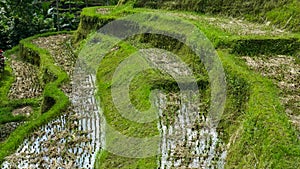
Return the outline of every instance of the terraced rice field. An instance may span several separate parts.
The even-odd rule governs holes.
[[[95,160],[96,154],[100,147],[100,109],[95,98],[92,96],[95,91],[95,77],[76,72],[77,74],[72,79],[71,84],[77,84],[77,86],[73,86],[74,91],[73,91],[71,96],[70,89],[65,88],[65,92],[69,93],[72,104],[62,116],[57,119],[50,122],[46,125],[40,128],[27,139],[24,142],[15,153],[8,157],[6,162],[4,162],[2,168],[71,168],[93,168]],[[57,63],[69,73],[73,72],[74,56],[70,50],[66,48],[65,43],[70,37],[69,35],[59,35],[45,38],[40,38],[34,41],[34,42],[42,48],[47,48],[50,52]],[[30,77],[36,77],[37,73],[35,72]],[[16,72],[20,74],[19,70],[28,70],[19,68]],[[24,86],[22,82],[21,86],[18,82],[16,87]],[[21,65],[26,63],[17,63]],[[14,65],[17,64],[13,61]]]
[[[10,99],[18,99],[31,98],[35,98],[41,96],[43,88],[39,83],[37,68],[29,63],[25,63],[20,61],[15,61],[13,60],[11,64],[15,77],[15,81],[12,85],[8,94]]]
[[[248,56],[249,55],[237,56],[228,54],[226,50],[233,50],[234,46],[227,45],[236,41],[224,41],[226,49],[218,49],[226,71],[229,91],[227,91],[228,99],[225,110],[225,119],[221,120],[219,128],[209,127],[211,122],[207,115],[211,100],[201,100],[211,88],[193,90],[187,90],[183,93],[178,92],[176,87],[172,86],[174,81],[183,77],[184,81],[175,85],[189,84],[190,89],[200,81],[207,82],[206,75],[201,78],[197,75],[193,82],[188,81],[184,78],[192,77],[195,70],[204,69],[198,60],[187,59],[187,66],[168,53],[161,53],[151,49],[161,43],[174,52],[186,52],[185,46],[181,46],[177,49],[173,46],[166,46],[173,43],[158,39],[152,41],[141,36],[136,39],[127,39],[126,44],[120,43],[113,46],[108,54],[104,56],[99,69],[95,74],[89,73],[77,59],[71,44],[72,35],[63,34],[35,38],[31,42],[39,48],[46,50],[50,54],[55,66],[59,66],[67,75],[70,79],[62,82],[59,87],[69,99],[70,103],[66,109],[58,117],[35,129],[23,142],[14,153],[6,157],[1,168],[6,169],[18,168],[23,169],[31,168],[36,169],[44,168],[63,169],[83,168],[87,169],[98,168],[158,168],[163,169],[182,168],[225,168],[247,166],[254,166],[258,168],[268,168],[275,164],[273,157],[266,157],[269,149],[282,158],[298,159],[297,152],[288,154],[285,149],[289,149],[299,143],[300,119],[300,65],[296,57],[276,54]],[[131,94],[138,98],[130,98],[132,102],[143,108],[148,106],[149,93],[153,86],[163,88],[164,92],[159,91],[154,97],[157,120],[151,124],[136,123],[116,115],[117,106],[113,104],[112,96],[107,97],[107,93],[112,91],[115,86],[119,89],[124,80],[123,75],[118,77],[118,82],[111,80],[117,66],[130,54],[137,51],[147,57],[143,57],[150,69],[159,68],[158,75],[153,75],[152,71],[140,73],[132,82],[141,82],[127,87],[133,90]],[[211,37],[222,40],[232,36],[237,39],[243,41],[245,37],[261,36],[262,40],[275,40],[268,36],[274,36],[283,41],[282,36],[291,35],[287,31],[275,28],[268,24],[263,25],[247,22],[240,19],[195,15],[177,12],[165,12],[167,16],[176,17],[190,21],[196,25]],[[132,158],[120,156],[106,149],[108,145],[113,145],[123,151],[127,142],[118,147],[118,138],[107,136],[108,124],[129,135],[138,136],[153,135],[159,133],[160,140],[157,146],[158,155],[147,158]],[[12,60],[11,65],[15,79],[9,91],[8,96],[10,100],[27,99],[37,99],[42,96],[45,88],[44,84],[40,84],[39,71],[37,67],[29,63],[18,60]],[[104,20],[111,14],[119,17],[131,12],[124,10],[120,15],[112,9],[100,8],[95,11],[98,17]],[[270,100],[264,100],[271,108],[256,102],[261,97],[276,96],[277,89],[279,89],[281,105],[277,106],[276,97],[273,105]],[[24,111],[30,119],[33,109],[29,106],[14,109],[14,115]],[[28,124],[26,122],[4,124],[13,131],[21,124]],[[2,132],[0,127],[0,138],[5,138],[9,136],[9,132]],[[122,90],[116,94],[126,103],[125,96]],[[274,126],[278,127],[274,133],[279,132],[274,136],[269,135]],[[248,67],[232,60],[244,60]],[[273,90],[272,83],[263,78],[270,78],[277,88]],[[269,165],[264,163],[264,158],[273,160]],[[285,134],[291,139],[282,140],[281,134]],[[191,69],[187,68],[188,63],[192,68],[191,62],[198,64]],[[258,72],[262,77],[253,77],[254,72]],[[95,44],[100,43],[102,39],[95,39]],[[282,104],[285,111],[280,115]],[[154,82],[150,81],[148,77],[154,77]],[[143,103],[136,103],[136,99],[140,99]],[[173,39],[167,39],[173,42],[180,44]],[[266,149],[255,148],[259,145]],[[287,155],[282,157],[281,150]],[[166,73],[174,79],[168,79]],[[141,8],[133,12],[141,12]],[[125,105],[125,109],[133,105]],[[184,57],[191,55],[184,53]],[[197,101],[192,102],[189,97]],[[147,49],[138,49],[146,46]],[[281,143],[290,145],[277,145]]]
[[[300,129],[299,117],[300,107],[300,66],[295,57],[282,55],[277,55],[273,56],[263,56],[247,57],[243,57],[249,67],[255,71],[259,71],[262,76],[272,79],[277,86],[281,91],[280,99],[283,105],[285,105],[285,111],[290,118],[291,122],[299,129]]]

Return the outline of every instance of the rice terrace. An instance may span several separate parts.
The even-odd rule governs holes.
[[[212,0],[208,1],[204,0],[0,0],[0,169],[178,169],[229,169],[234,168],[257,169],[300,169],[300,0],[294,0]]]

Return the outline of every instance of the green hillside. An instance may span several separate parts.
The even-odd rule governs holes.
[[[295,169],[300,168],[300,96],[300,2],[296,0],[266,1],[198,0],[120,0],[116,6],[94,6],[98,1],[82,1],[81,5],[88,4],[94,7],[86,7],[82,9],[76,31],[68,31],[39,34],[22,40],[12,49],[5,52],[7,59],[5,69],[0,75],[0,168],[19,168],[26,163],[34,168],[94,168],[98,169],[121,168],[125,169],[180,168],[280,168]],[[160,138],[158,142],[154,139],[155,145],[137,141],[130,144],[123,138],[143,139]],[[182,96],[182,86],[192,91],[188,96],[193,96],[191,100]],[[71,7],[68,2],[62,1],[61,12]],[[218,120],[216,128],[212,128],[210,120]],[[196,49],[199,42],[202,46]],[[197,84],[197,90],[192,86]]]

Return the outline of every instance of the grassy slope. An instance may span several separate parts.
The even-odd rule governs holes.
[[[134,38],[125,43],[119,44],[120,49],[105,56],[101,62],[97,75],[99,90],[98,92],[100,97],[101,103],[107,122],[123,134],[128,136],[141,137],[149,137],[159,135],[157,127],[157,121],[144,124],[135,123],[122,117],[121,117],[112,100],[111,89],[112,84],[122,80],[125,77],[121,76],[116,82],[112,82],[112,76],[115,70],[120,63],[131,54],[137,51],[138,48],[149,48],[154,47],[158,43],[157,39],[148,39],[141,35]],[[150,91],[154,89],[167,90],[166,92],[177,92],[177,88],[172,87],[175,82],[171,77],[156,70],[151,70],[147,71],[144,71],[138,74],[133,80],[130,87],[130,94],[131,100],[135,107],[140,110],[146,110],[150,107],[149,98]],[[96,168],[157,168],[157,162],[158,158],[157,156],[143,159],[138,159],[121,157],[103,150],[98,156],[98,160],[96,164]],[[177,54],[199,75],[201,72],[205,71],[202,64],[193,64],[196,63],[193,54],[188,54],[190,52],[186,46],[181,47],[172,51]],[[165,43],[165,46],[160,46],[160,48],[169,47],[168,43]],[[112,138],[107,138],[111,144],[114,143]],[[198,77],[202,77],[203,83],[206,84],[202,73],[202,76],[195,76]],[[143,45],[138,41],[144,41]],[[199,62],[199,58],[197,62]]]
[[[234,66],[241,63],[236,63],[237,58],[223,52],[219,52],[228,75],[228,79],[232,89],[229,92],[230,97],[227,102],[227,109],[230,113],[225,113],[224,117],[231,120],[229,124],[225,122],[221,123],[226,136],[224,139],[234,143],[229,150],[229,154],[227,168],[243,168],[241,167],[252,168],[255,163],[257,167],[264,168],[268,166],[272,168],[294,168],[299,166],[299,143],[294,130],[290,125],[286,116],[283,111],[278,99],[278,91],[270,81],[262,78],[258,75],[247,70],[244,65]],[[103,168],[115,167],[124,168],[152,168],[156,166],[156,157],[145,159],[133,159],[123,158],[110,154],[106,152],[102,152],[99,156],[98,167]],[[125,6],[114,9],[115,13],[111,16],[104,17],[104,22],[98,23],[98,18],[103,18],[103,15],[95,14],[95,8],[86,8],[81,17],[86,19],[79,28],[79,32],[85,29],[91,29],[84,33],[85,37],[91,31],[104,24],[108,21],[107,18],[112,19],[123,15],[129,13],[144,11],[144,9],[139,9],[135,10]],[[226,33],[218,28],[201,24],[196,25],[207,34],[216,46],[220,46],[231,47],[232,41],[226,37],[242,38],[239,36],[233,36],[232,33]],[[125,129],[123,132],[129,134],[134,134],[140,125],[129,123],[123,119],[118,117],[113,110],[109,110],[107,105],[104,111],[108,117],[117,117],[108,119],[111,123]],[[110,76],[104,73],[103,77],[99,71],[98,78],[100,86],[99,90],[103,101],[108,105],[112,104],[107,92],[109,85],[107,84],[101,87],[101,79],[105,81],[105,78]],[[10,139],[12,143],[6,144],[4,149],[0,144],[0,160],[2,161],[4,156],[16,148],[17,143],[23,139],[12,138],[17,135],[13,135]],[[140,107],[143,108],[143,105],[147,105],[147,99],[151,87],[143,84],[144,88],[140,88],[132,95],[138,98],[142,98],[145,102],[136,102],[137,106],[141,103]],[[118,55],[125,56],[136,49],[123,45]],[[104,66],[108,69],[105,71],[111,71],[110,65],[115,65],[121,60],[108,59]],[[152,130],[155,125],[150,123],[148,132],[141,132],[140,135],[149,135],[157,133],[157,130]],[[249,90],[249,99],[239,95],[244,89]],[[91,21],[99,26],[87,28],[87,25]],[[49,90],[44,94],[53,96],[57,93]],[[16,133],[23,135],[26,134],[23,130]],[[234,109],[241,106],[240,110],[236,113]],[[240,86],[241,90],[231,91]],[[56,69],[49,65],[51,70]],[[42,119],[43,123],[47,121],[46,119]],[[90,20],[92,14],[94,19]],[[43,50],[42,54],[47,55]],[[79,40],[83,38],[79,36]],[[247,83],[244,82],[246,78]],[[231,112],[238,114],[231,114]],[[121,121],[114,121],[117,119]],[[36,125],[30,125],[31,127]]]
[[[13,117],[11,113],[12,109],[12,107],[9,107],[7,106],[9,102],[8,98],[8,94],[10,87],[12,84],[14,80],[13,76],[12,75],[12,69],[8,66],[6,66],[5,69],[6,70],[2,73],[0,73],[0,99],[1,97],[0,106],[0,124],[4,124],[3,123],[16,120],[17,119]],[[10,63],[5,63],[8,64]]]
[[[110,88],[112,84],[111,79],[114,71],[122,60],[123,60],[127,57],[132,53],[136,51],[136,49],[127,44],[121,44],[119,50],[108,55],[102,60],[99,70],[97,74],[97,81],[99,85],[98,92],[100,96],[101,103],[103,110],[105,116],[108,123],[114,127],[119,131],[124,134],[128,136],[142,137],[147,136],[154,136],[159,134],[156,126],[156,122],[146,124],[146,126],[143,124],[135,123],[120,116],[119,112],[116,109],[112,100]],[[121,157],[107,152],[106,151],[102,151],[96,164],[97,168],[156,168],[157,162],[157,157],[153,157],[144,159],[137,159]],[[144,102],[138,102],[137,107],[144,109],[149,106],[148,97],[150,91],[150,87],[145,80],[143,83],[132,83],[135,84],[139,84],[140,91],[144,92],[135,92],[135,98],[143,98]],[[139,86],[135,86],[132,88],[136,88]]]
[[[9,65],[11,64],[9,59],[6,63],[5,72],[0,74],[0,99],[1,97],[0,104],[0,124],[3,124],[9,122],[14,122],[27,120],[27,118],[23,116],[13,116],[11,113],[13,110],[20,107],[29,105],[32,106],[35,111],[37,111],[39,107],[40,102],[40,98],[32,99],[11,100],[9,100],[8,95],[8,93],[12,84],[14,80],[14,76],[13,75],[12,70]],[[18,46],[10,50],[5,53],[6,57],[10,59],[12,54],[13,55],[18,55],[19,50]]]
[[[252,168],[255,166],[261,168],[269,167],[274,168],[294,168],[299,166],[299,142],[297,138],[295,129],[291,126],[282,108],[278,99],[278,90],[271,82],[248,70],[245,65],[238,61],[237,57],[226,52],[220,52],[220,56],[223,62],[227,74],[228,90],[228,97],[226,105],[226,111],[218,129],[224,132],[223,139],[227,142],[231,143],[228,156],[228,162],[225,168]],[[270,35],[262,36],[245,36],[235,35],[234,33],[225,31],[217,27],[208,25],[202,22],[198,22],[192,19],[187,18],[208,36],[216,46],[224,48],[232,47],[237,40],[255,40],[260,39],[263,41],[268,41],[268,39],[287,39],[287,37],[280,36],[274,37]],[[112,164],[120,164],[124,168],[134,168],[144,166],[144,162],[140,163],[132,159],[131,160],[118,157],[107,152],[103,152],[99,154],[99,160],[97,164],[99,168],[105,168]],[[107,91],[110,85],[99,87],[99,92],[102,99],[106,104],[109,97]],[[133,95],[142,100],[147,100],[147,94],[149,94],[149,87]],[[103,77],[110,77],[101,70],[98,74],[98,80],[99,85],[104,84],[99,79],[108,80]],[[109,67],[118,63],[112,57],[110,61],[109,60],[101,67]],[[107,109],[109,106],[104,105],[104,111],[108,116],[117,117],[111,113],[115,111]],[[127,49],[121,48],[117,55],[126,55]],[[132,9],[127,7],[126,10],[138,12],[146,11],[143,9]],[[271,49],[266,52],[277,54],[278,51],[274,51]],[[118,122],[113,122],[114,118],[110,118],[110,122],[118,124],[123,124]],[[293,51],[297,51],[297,46],[293,46]],[[288,37],[294,38],[298,35],[290,35]],[[154,167],[154,161],[149,164]],[[251,44],[246,47],[251,49]],[[90,13],[84,13],[89,17]],[[143,95],[145,96],[138,96],[138,94]]]
[[[131,1],[135,7],[144,7],[160,9],[167,9],[187,11],[194,11],[198,13],[207,13],[226,15],[237,17],[242,17],[252,21],[257,21],[262,22],[271,21],[273,25],[275,25],[280,28],[286,28],[295,32],[300,31],[300,11],[299,9],[300,5],[298,0],[280,0],[276,1],[260,0],[251,0],[247,1],[241,0],[212,0],[208,1],[204,0],[162,0],[156,1],[140,0]]]
[[[10,135],[0,146],[0,163],[4,162],[4,158],[14,152],[29,134],[39,127],[45,124],[62,113],[67,107],[69,103],[68,97],[59,89],[60,85],[64,82],[68,81],[68,77],[66,72],[62,71],[61,68],[55,65],[53,60],[49,53],[45,50],[39,48],[35,45],[31,43],[31,39],[37,38],[41,36],[48,36],[53,35],[58,33],[51,33],[47,34],[39,35],[25,39],[20,42],[21,48],[21,56],[34,56],[39,57],[40,68],[40,72],[44,73],[46,68],[50,72],[57,77],[57,79],[46,84],[45,83],[45,88],[43,93],[43,97],[50,97],[54,99],[55,103],[51,109],[46,112],[45,111],[42,115],[41,110],[36,111],[32,117],[30,117],[29,122],[24,124],[20,126],[13,132]],[[21,104],[25,104],[21,100]],[[26,99],[25,102],[26,105]]]
[[[286,52],[290,54],[295,54],[295,51],[299,49],[300,45],[299,35],[290,33],[278,33],[273,36],[272,31],[276,30],[271,26],[255,24],[245,21],[241,24],[244,24],[245,28],[236,26],[238,27],[233,30],[229,29],[224,29],[222,26],[218,25],[211,24],[208,19],[210,16],[203,15],[196,12],[180,11],[155,10],[151,9],[137,8],[132,8],[133,4],[131,2],[121,6],[115,7],[104,7],[109,8],[111,12],[107,14],[101,14],[96,12],[97,7],[87,8],[83,9],[81,16],[81,22],[77,31],[75,35],[75,40],[80,41],[86,38],[88,34],[96,30],[97,30],[110,21],[114,20],[119,17],[125,16],[129,14],[137,13],[142,12],[167,13],[176,17],[179,17],[192,23],[198,27],[211,41],[215,47],[220,48],[233,48],[233,52],[239,54],[257,54],[257,52],[262,50],[265,52],[262,54],[269,54],[271,53],[282,54],[282,51]],[[245,30],[252,26],[257,26],[259,31],[260,28],[266,33],[257,35],[255,34],[247,33],[247,35],[239,34]],[[226,20],[227,23],[231,22],[230,18],[214,17],[217,19]],[[257,47],[252,50],[247,50],[246,52],[242,53],[244,48],[251,49],[253,45]]]
[[[238,128],[232,136],[227,161],[226,168],[254,168],[255,165],[258,168],[300,168],[300,143],[297,137],[297,133],[290,123],[279,100],[279,92],[275,85],[272,82],[272,81],[262,77],[258,74],[250,71],[245,64],[235,56],[228,54],[225,52],[220,51],[219,55],[226,69],[230,72],[247,80],[250,85],[250,93],[246,111],[239,119],[241,122]]]

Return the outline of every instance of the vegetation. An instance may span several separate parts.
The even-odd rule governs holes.
[[[82,8],[89,6],[102,5],[113,5],[117,3],[116,0],[50,0],[5,0],[0,2],[0,9],[1,7],[0,16],[0,48],[5,49],[9,49],[13,47],[18,44],[20,40],[37,34],[48,32],[67,30],[75,30],[78,26],[79,20],[79,16]]]
[[[127,136],[141,137],[150,136],[154,136],[159,134],[156,125],[155,121],[151,123],[143,124],[133,122],[120,116],[120,115],[113,102],[110,89],[113,84],[112,80],[112,76],[119,63],[126,59],[130,54],[134,53],[137,49],[131,46],[127,43],[122,43],[119,50],[111,53],[103,58],[103,60],[101,63],[102,69],[99,69],[97,76],[99,87],[98,95],[100,96],[101,104],[106,105],[102,107],[105,117],[107,117],[107,122],[119,131]],[[144,167],[152,168],[156,168],[157,164],[156,160],[159,157],[154,157],[142,159],[127,158],[118,156],[103,150],[98,156],[98,160],[95,164],[97,168],[146,168]],[[131,83],[135,85],[130,87],[132,89],[137,89],[132,91],[134,95],[131,97],[136,104],[135,106],[141,110],[148,109],[150,105],[149,100],[149,96],[152,84],[148,84],[149,81],[144,81],[144,76],[139,76],[141,77],[134,80],[138,83]],[[146,75],[155,73],[151,71],[143,74]],[[120,77],[119,81],[120,80],[125,77]],[[161,74],[158,78],[162,78]],[[107,144],[114,143],[112,142]]]
[[[123,75],[113,81],[112,78],[113,73],[119,64],[131,54],[137,51],[137,50],[140,45],[136,46],[133,44],[141,43],[142,40],[142,46],[149,48],[156,44],[158,38],[148,39],[146,35],[142,35],[130,40],[126,43],[121,43],[118,50],[109,54],[104,57],[99,66],[102,68],[98,70],[97,76],[99,88],[98,94],[100,97],[101,103],[107,122],[123,134],[127,136],[140,137],[149,137],[159,135],[157,128],[157,121],[144,124],[136,123],[122,117],[114,105],[111,93],[111,89],[112,85],[116,85],[124,79]],[[131,100],[135,107],[142,111],[146,110],[150,108],[149,96],[151,91],[157,89],[167,92],[178,92],[178,88],[175,80],[169,75],[156,70],[152,70],[140,72],[133,80],[130,87],[130,94]],[[99,161],[95,164],[97,168],[157,168],[157,159],[160,158],[156,156],[149,158],[141,159],[127,158],[118,156],[103,150],[98,157]],[[193,69],[197,77],[203,70],[203,66],[198,60],[195,65],[195,57],[187,47],[183,46],[173,50],[175,52],[183,58]],[[201,80],[204,80],[198,83],[202,85],[208,84],[207,77]],[[115,141],[109,140],[114,138],[107,138],[109,141],[105,144],[115,144]],[[204,89],[200,93],[206,93],[207,86],[199,86]],[[168,43],[165,43],[161,48],[168,47]],[[208,99],[203,96],[203,100]],[[163,35],[158,37],[163,38]],[[179,43],[177,40],[175,43]],[[175,42],[168,42],[173,43]]]
[[[248,70],[245,65],[240,59],[223,51],[219,51],[219,55],[225,68],[229,74],[233,74],[247,81],[249,85],[249,96],[245,111],[236,119],[239,121],[234,132],[230,133],[231,137],[229,141],[230,147],[228,150],[228,155],[226,167],[229,168],[242,168],[240,167],[252,168],[254,164],[259,168],[298,168],[300,155],[299,146],[299,140],[297,137],[298,133],[292,125],[291,125],[279,100],[279,91],[272,82],[268,79],[261,77],[255,73]]]
[[[13,116],[11,112],[15,109],[24,106],[28,106],[28,105],[32,106],[36,111],[39,107],[40,101],[39,99],[28,99],[14,100],[10,100],[8,97],[8,93],[11,86],[14,80],[14,76],[12,74],[12,70],[9,65],[11,64],[9,59],[6,63],[5,72],[0,74],[0,99],[1,97],[0,106],[0,125],[5,123],[12,122],[22,121],[26,120],[26,117],[22,116]],[[11,55],[15,55],[18,51],[19,53],[19,47],[17,46],[13,48],[13,49],[6,52],[6,56],[11,59]]]
[[[260,54],[267,55],[273,54],[286,55],[296,55],[299,50],[300,46],[300,42],[298,38],[294,38],[292,37],[290,38],[286,37],[282,37],[280,38],[244,38],[239,40],[235,40],[232,47],[232,52],[241,55],[256,55]]]
[[[4,142],[0,144],[0,163],[4,162],[4,158],[14,152],[29,134],[39,127],[45,124],[54,118],[60,115],[67,107],[69,103],[69,99],[60,89],[61,84],[69,79],[66,72],[62,71],[61,68],[55,65],[53,60],[49,53],[45,50],[39,48],[30,42],[34,39],[41,36],[48,36],[57,34],[59,33],[49,33],[40,35],[22,40],[20,43],[20,53],[29,52],[35,53],[34,56],[38,56],[40,60],[39,68],[42,77],[44,72],[49,72],[57,78],[54,81],[46,82],[43,94],[43,102],[40,110],[35,112],[33,116],[29,119],[27,123],[25,123],[20,126],[12,133],[10,135]],[[48,104],[45,102],[46,98],[52,98],[56,103],[46,112],[42,112],[43,108],[43,104],[44,105]],[[27,48],[26,52],[21,50]]]
[[[192,22],[210,38],[215,46],[223,50],[219,50],[219,54],[222,60],[227,76],[228,88],[226,108],[226,112],[219,126],[218,130],[223,132],[223,138],[225,142],[230,144],[226,168],[239,168],[243,167],[252,168],[254,164],[259,168],[297,168],[299,159],[299,142],[295,128],[291,125],[278,98],[279,91],[271,81],[252,72],[243,64],[237,55],[285,54],[296,55],[299,51],[299,39],[297,34],[281,35],[267,35],[273,30],[266,30],[267,34],[257,35],[241,35],[237,32],[227,31],[215,25],[209,25],[204,21],[200,22],[194,17],[206,17],[194,13],[176,12],[163,11],[168,13],[175,14]],[[111,85],[110,78],[114,69],[113,65],[117,65],[127,53],[133,52],[134,48],[128,47],[122,43],[118,51],[106,55],[101,63],[97,76],[98,80],[100,97],[105,115],[108,118],[108,122],[125,133],[129,134],[135,127],[131,128],[133,124],[125,121],[117,115],[112,103],[109,98],[112,97],[108,94]],[[144,168],[148,164],[152,164],[154,159],[148,159],[147,163],[141,163],[137,160],[133,159],[122,158],[102,150],[98,157],[97,168],[106,168],[112,166],[128,168]],[[147,81],[144,88],[132,87],[140,92],[132,92],[131,98],[140,98],[136,106],[143,108],[141,105],[147,105],[148,95],[152,86],[146,86],[151,83]],[[102,23],[101,20],[115,15],[95,14],[95,9],[87,8],[81,17],[90,17],[98,18],[101,27]],[[154,37],[146,39],[152,46],[161,48],[171,43],[169,39],[160,44],[161,37]],[[142,12],[144,9],[131,9],[127,3],[127,8],[123,9],[122,13],[129,13]],[[92,32],[97,27],[93,27],[94,22],[82,22],[81,24],[88,24]],[[148,78],[149,71],[148,73],[143,74],[144,80]],[[143,81],[138,81],[139,87],[144,85]],[[122,11],[115,8],[114,13]],[[146,130],[151,129],[150,125]],[[152,75],[148,79],[153,79]]]
[[[117,6],[89,7],[82,10],[77,31],[74,34],[74,41],[77,45],[79,52],[93,37],[93,33],[108,23],[119,18],[130,14],[142,12],[158,12],[166,14],[170,17],[178,17],[194,25],[205,34],[216,48],[226,73],[227,89],[227,97],[225,110],[217,130],[220,134],[220,138],[227,144],[227,158],[224,168],[300,168],[300,147],[299,132],[291,123],[279,98],[281,92],[272,81],[249,69],[240,56],[258,56],[259,57],[275,55],[289,55],[299,59],[300,49],[300,19],[299,1],[293,0],[266,1],[262,0],[257,1],[227,0],[220,1],[216,0],[207,1],[201,0],[134,0],[120,0]],[[27,121],[16,129],[4,142],[0,143],[0,164],[4,161],[5,157],[14,152],[29,134],[65,111],[69,103],[68,97],[60,89],[63,84],[69,81],[68,74],[55,64],[49,52],[36,46],[31,41],[39,37],[45,37],[67,32],[61,32],[41,34],[26,39],[22,39],[38,33],[64,29],[74,29],[78,22],[77,14],[80,8],[96,1],[61,1],[59,5],[54,1],[38,1],[26,0],[24,1],[11,1],[1,2],[5,9],[0,14],[4,18],[0,22],[0,36],[6,37],[0,42],[0,46],[13,47],[21,38],[20,45],[7,52],[7,56],[18,53],[21,60],[38,66],[39,70],[40,83],[44,86],[43,97],[34,99],[9,100],[7,96],[10,87],[14,80],[11,67],[7,66],[4,73],[0,75],[0,125],[8,122]],[[120,63],[140,49],[158,48],[170,51],[178,55],[193,71],[199,85],[201,97],[206,111],[210,102],[209,95],[210,89],[207,73],[202,62],[195,55],[189,47],[175,39],[157,34],[141,34],[127,39],[116,44],[102,59],[97,72],[98,95],[107,123],[126,136],[141,137],[148,137],[159,135],[156,121],[144,124],[133,122],[121,116],[114,104],[111,92],[113,84],[118,88],[127,75],[119,76],[113,80],[113,76]],[[130,98],[135,107],[141,110],[147,110],[151,104],[151,91],[157,89],[173,93],[178,92],[178,86],[172,77],[158,70],[151,69],[139,73],[132,81],[130,85]],[[138,159],[119,156],[102,149],[97,156],[95,168],[157,168],[159,156]],[[25,105],[30,105],[34,108],[34,112],[30,117],[18,116],[12,116],[11,111]],[[250,21],[264,22],[263,26],[245,21],[236,20],[227,17],[215,16],[217,14],[244,18]],[[116,138],[110,135],[106,135],[106,144],[114,144]],[[53,12],[49,15],[49,10],[59,11],[61,19]],[[106,37],[99,37],[95,40],[113,40]],[[290,30],[294,33],[276,29],[274,25],[280,28]],[[226,25],[227,22],[239,23],[234,26]],[[118,2],[114,1],[98,2],[104,4]],[[144,26],[152,25],[151,21],[146,21]],[[164,24],[162,23],[156,27],[164,29]],[[126,71],[130,71],[130,67],[126,67]],[[15,7],[19,10],[9,10]]]
[[[213,14],[218,14],[236,17],[242,17],[252,21],[257,21],[265,23],[269,21],[281,28],[286,28],[296,32],[299,31],[299,26],[300,22],[299,17],[300,14],[299,9],[299,1],[295,0],[281,0],[277,1],[253,0],[249,1],[237,0],[212,0],[208,1],[204,0],[183,0],[185,1],[177,0],[136,0],[134,3],[134,7],[145,7],[159,9],[167,9],[189,11],[194,11],[198,13]]]

